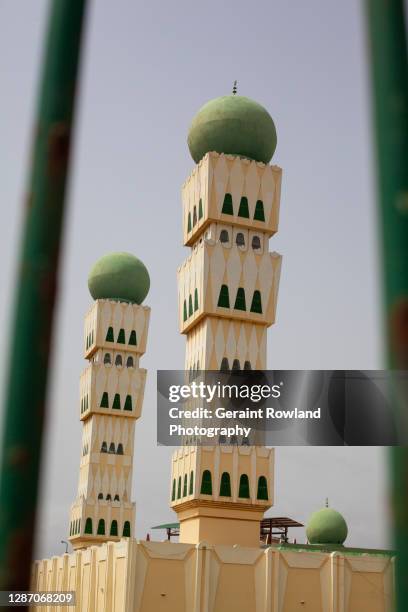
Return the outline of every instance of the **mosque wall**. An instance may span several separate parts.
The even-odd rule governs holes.
[[[167,542],[139,542],[134,539],[123,539],[119,542],[110,542],[37,562],[33,564],[32,590],[75,590],[77,603],[75,607],[37,606],[31,609],[41,612],[63,611],[88,612],[291,612],[311,610],[315,612],[393,612],[394,557],[387,553],[364,551],[356,552],[351,549],[329,552],[289,547],[247,548],[236,546],[209,545],[202,542],[196,545]]]

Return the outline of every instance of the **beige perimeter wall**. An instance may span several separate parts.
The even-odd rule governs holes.
[[[119,542],[95,546],[51,559],[35,562],[33,569],[33,589],[43,591],[76,590],[77,603],[75,607],[43,606],[32,608],[42,612],[74,610],[78,612],[375,612],[391,612],[393,608],[394,574],[394,559],[383,555],[314,552],[273,548],[263,549],[226,546],[195,545],[164,542],[138,542],[133,539],[124,539]]]

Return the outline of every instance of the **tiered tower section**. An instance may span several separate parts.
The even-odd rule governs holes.
[[[187,335],[185,368],[192,371],[215,370],[266,369],[266,344],[267,328],[274,323],[282,256],[269,252],[268,239],[278,230],[281,177],[281,168],[262,162],[261,146],[251,143],[251,133],[244,135],[249,122],[261,140],[273,136],[269,121],[273,123],[266,111],[250,100],[237,96],[228,96],[211,102],[201,110],[194,121],[189,137],[190,151],[195,149],[205,153],[182,188],[184,245],[191,247],[191,253],[178,271],[180,332]],[[259,523],[264,513],[273,503],[274,450],[259,446],[248,446],[248,440],[234,440],[233,444],[212,447],[188,446],[180,449],[172,456],[171,505],[180,519],[180,541],[195,543],[204,540],[216,543],[259,546]],[[231,142],[229,128],[235,130]],[[276,145],[276,136],[270,158]]]
[[[131,500],[131,492],[135,423],[141,415],[146,375],[146,370],[139,367],[139,360],[146,348],[150,309],[128,298],[112,298],[105,281],[104,289],[96,295],[109,295],[109,299],[97,299],[85,317],[84,356],[90,362],[80,377],[80,418],[83,423],[83,432],[78,491],[76,499],[71,509],[69,538],[74,548],[81,548],[89,545],[132,535],[135,518],[135,504]],[[112,272],[112,259],[117,263],[118,255],[111,255],[109,260],[104,262],[105,272],[107,267],[117,280],[121,273],[116,266]],[[111,287],[112,277],[107,283]]]

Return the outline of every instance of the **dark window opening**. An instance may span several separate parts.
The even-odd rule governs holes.
[[[124,410],[128,411],[132,411],[132,399],[130,395],[127,395],[126,397],[124,406]]]
[[[122,455],[124,454],[123,445],[122,443],[119,443],[117,447],[117,453],[118,455]]]
[[[230,307],[229,294],[228,286],[226,285],[221,285],[218,301],[217,306],[219,307],[228,308]]]
[[[264,222],[265,220],[264,209],[263,202],[259,199],[256,203],[255,211],[254,216],[254,220],[256,220]]]
[[[111,357],[110,353],[105,353],[104,358],[104,364],[111,364]]]
[[[239,310],[245,311],[246,307],[245,292],[243,288],[238,288],[235,302],[234,309]]]
[[[230,193],[226,193],[225,195],[221,213],[226,214],[233,215],[233,207],[232,196]]]
[[[244,363],[244,370],[248,371],[252,369],[250,361],[246,360]]]
[[[187,474],[184,475],[183,490],[183,497],[186,497],[187,495],[187,489],[188,483]]]
[[[105,441],[103,441],[101,447],[100,452],[103,453],[107,453],[108,451],[107,446],[107,442]]]
[[[203,216],[203,209],[202,200],[200,197],[199,202],[199,221]]]
[[[127,359],[126,363],[126,367],[132,367],[133,369],[134,365],[134,361],[132,356],[128,356]]]
[[[220,496],[230,497],[231,495],[231,491],[230,476],[228,472],[223,472],[222,477],[221,475],[220,490]]]
[[[114,342],[114,336],[113,327],[109,327],[107,331],[106,337],[106,341],[109,342]]]
[[[229,235],[227,230],[223,229],[220,233],[220,237],[219,239],[221,243],[228,243],[229,241]]]
[[[234,359],[233,362],[232,367],[232,371],[236,371],[240,370],[240,363],[238,359]]]
[[[84,533],[87,534],[92,534],[93,530],[92,525],[92,519],[88,517],[86,520]]]
[[[251,312],[262,314],[261,294],[259,290],[255,290],[254,292],[252,301],[251,306]]]
[[[250,498],[249,479],[247,474],[243,474],[240,476],[239,489],[239,495],[237,495],[241,498]]]
[[[116,520],[112,520],[111,525],[110,531],[110,535],[114,536],[118,536],[118,525]]]
[[[114,397],[114,399],[112,407],[114,409],[121,409],[120,399],[120,395],[116,393]]]
[[[201,488],[200,493],[203,494],[212,495],[212,481],[211,472],[208,470],[204,470],[202,476]]]
[[[129,341],[129,345],[133,345],[135,346],[137,344],[136,331],[134,330],[132,330],[130,334]]]
[[[131,535],[130,523],[129,521],[125,521],[124,523],[123,532],[123,537],[130,537]]]
[[[116,450],[115,452],[115,444],[112,442],[111,441],[109,448],[109,454],[115,454]]]
[[[225,372],[225,371],[229,371],[229,365],[228,358],[224,357],[221,362],[220,371]]]
[[[119,354],[117,354],[115,358],[115,366],[121,366],[123,365],[122,360],[122,356]]]
[[[117,343],[125,344],[125,330],[122,328],[121,328],[118,335]]]
[[[253,236],[252,241],[252,249],[257,250],[261,249],[261,244],[260,237],[258,236]]]
[[[194,204],[193,211],[193,228],[196,225],[197,221],[197,209],[195,205]]]
[[[265,476],[260,476],[258,480],[258,484],[257,497],[258,500],[268,500],[268,491],[267,480]]]
[[[97,534],[100,535],[105,535],[105,523],[104,519],[101,518],[99,521],[97,530]]]
[[[190,474],[189,489],[189,495],[191,495],[193,494],[194,482],[194,474],[192,470]]]
[[[243,233],[242,232],[238,232],[236,236],[236,245],[240,247],[244,247],[245,245],[245,238]]]

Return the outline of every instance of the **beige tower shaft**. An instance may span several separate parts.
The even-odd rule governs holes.
[[[281,168],[230,155],[207,153],[182,187],[184,244],[191,247],[191,253],[178,272],[180,329],[187,337],[185,369],[190,370],[266,369],[267,327],[274,324],[282,256],[268,251],[268,240],[278,229],[281,175]],[[217,544],[259,545],[259,523],[264,513],[273,503],[274,475],[274,450],[263,447],[246,446],[246,440],[238,440],[236,445],[210,447],[185,446],[174,453],[172,463],[171,504],[180,521],[180,541],[194,543],[205,540]]]
[[[148,307],[111,300],[97,300],[88,312],[85,320],[84,353],[89,362],[81,377],[80,386],[80,417],[83,423],[82,447],[78,490],[76,499],[71,509],[69,538],[74,548],[81,548],[89,545],[132,535],[135,517],[135,505],[131,500],[131,491],[135,422],[141,415],[146,374],[146,370],[139,368],[139,357],[145,353],[150,311]]]

